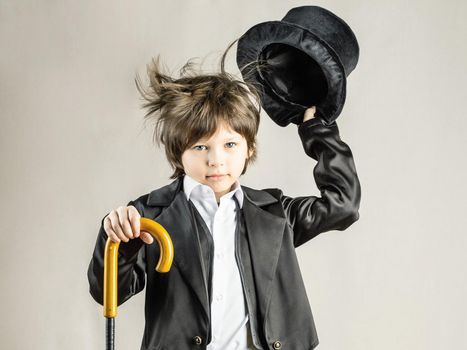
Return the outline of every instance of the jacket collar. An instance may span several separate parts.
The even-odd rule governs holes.
[[[171,204],[178,192],[182,191],[183,181],[183,176],[180,176],[171,183],[153,191],[148,195],[147,201],[147,205],[152,206],[168,206]],[[244,193],[245,197],[247,197],[249,201],[259,207],[267,205],[274,203],[278,201],[274,196],[265,191],[257,190],[246,186],[240,185]]]

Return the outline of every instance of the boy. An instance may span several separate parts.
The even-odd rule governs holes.
[[[174,181],[110,212],[103,219],[88,272],[91,296],[102,305],[103,255],[106,238],[124,242],[119,248],[119,305],[146,287],[145,328],[141,350],[228,349],[277,349],[305,350],[314,349],[318,343],[315,325],[294,249],[321,233],[332,230],[344,230],[359,218],[360,186],[350,148],[340,139],[337,124],[325,125],[320,118],[313,118],[315,107],[309,108],[304,115],[304,122],[297,127],[306,154],[318,162],[314,169],[314,176],[322,196],[287,197],[277,188],[257,190],[239,184],[239,178],[256,158],[256,135],[258,130],[260,111],[258,94],[252,86],[236,80],[221,68],[221,73],[213,75],[191,74],[185,65],[183,76],[176,80],[162,73],[157,62],[149,69],[150,90],[145,91],[137,81],[138,88],[147,101],[148,118],[155,118],[155,139],[164,144],[167,158],[174,171],[171,177]],[[147,232],[140,232],[139,217],[151,218],[161,224],[169,233],[173,241],[175,256],[171,271],[165,275],[154,271],[161,250]]]

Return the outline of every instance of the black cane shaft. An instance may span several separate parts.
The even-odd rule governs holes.
[[[114,350],[114,346],[115,328],[115,319],[113,318],[106,318],[106,350]]]

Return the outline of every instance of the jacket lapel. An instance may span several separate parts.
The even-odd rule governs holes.
[[[250,245],[251,257],[257,294],[258,303],[263,315],[266,320],[267,309],[272,291],[272,283],[274,279],[279,255],[282,246],[283,234],[286,223],[286,219],[273,214],[261,208],[262,206],[279,201],[267,192],[256,190],[242,186],[245,193],[245,198],[243,206],[243,211],[248,238]]]
[[[203,276],[201,265],[201,260],[196,235],[191,218],[187,200],[182,188],[183,178],[179,178],[170,184],[154,191],[148,197],[147,204],[151,206],[167,206],[160,215],[153,219],[166,229],[170,236],[174,247],[174,259],[173,263],[180,271],[187,283],[193,290],[203,308],[204,313],[207,320],[209,319],[209,305],[207,289]]]
[[[187,201],[183,191],[183,177],[179,177],[169,185],[153,191],[148,195],[147,206],[166,206],[162,213],[154,219],[166,229],[171,237],[174,247],[174,263],[179,269],[187,282],[194,291],[200,302],[207,318],[209,318],[209,303],[207,287],[204,280],[201,265],[202,264],[195,233]],[[266,315],[266,308],[269,303],[272,291],[271,284],[274,278],[286,223],[286,218],[272,214],[260,207],[270,204],[277,203],[277,199],[267,192],[254,189],[241,185],[244,194],[243,211],[248,238],[250,245],[251,257],[260,310]]]

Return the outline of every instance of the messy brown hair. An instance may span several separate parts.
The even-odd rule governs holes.
[[[153,139],[159,146],[163,143],[168,162],[174,171],[169,179],[174,179],[185,174],[181,159],[183,152],[201,138],[212,136],[216,131],[219,123],[224,122],[233,130],[245,137],[249,151],[253,151],[251,157],[247,158],[245,164],[242,175],[246,172],[248,165],[255,162],[257,158],[257,151],[256,136],[259,128],[261,107],[259,90],[250,83],[239,80],[233,75],[225,71],[224,65],[227,52],[238,39],[229,45],[224,52],[220,61],[220,72],[209,74],[205,74],[195,69],[190,59],[179,71],[180,77],[175,79],[162,70],[159,56],[146,66],[149,80],[149,88],[144,88],[137,73],[135,80],[136,86],[145,101],[142,107],[148,111],[143,119],[152,121],[154,125]]]

